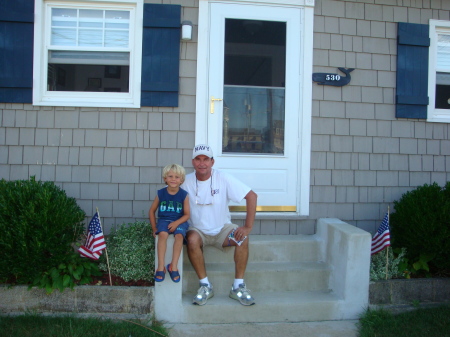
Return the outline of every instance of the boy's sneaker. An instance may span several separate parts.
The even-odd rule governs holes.
[[[242,305],[249,306],[255,304],[255,300],[254,299],[250,294],[250,290],[247,289],[245,283],[241,283],[238,288],[234,289],[232,288],[229,294],[229,297],[233,299],[238,300]]]
[[[213,289],[212,285],[210,287],[206,284],[200,283],[200,287],[198,290],[197,294],[194,298],[192,303],[198,305],[202,305],[206,304],[207,300],[212,297],[214,296]]]

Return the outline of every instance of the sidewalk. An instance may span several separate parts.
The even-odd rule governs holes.
[[[356,326],[357,320],[344,320],[342,321],[301,322],[299,323],[254,323],[232,324],[168,324],[164,325],[169,329],[169,337],[187,337],[191,336],[202,337],[238,337],[259,336],[263,337],[282,336],[328,337],[357,337],[357,330]]]

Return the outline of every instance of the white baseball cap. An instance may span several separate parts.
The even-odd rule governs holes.
[[[210,146],[205,144],[198,144],[193,148],[193,152],[192,159],[200,155],[204,155],[210,158],[213,158],[213,152]]]

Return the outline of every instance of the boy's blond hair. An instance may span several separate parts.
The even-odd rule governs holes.
[[[182,184],[184,182],[186,173],[185,174],[185,169],[181,165],[175,164],[169,164],[163,168],[162,174],[162,178],[164,179],[166,178],[169,171],[171,171],[178,175],[180,175]]]

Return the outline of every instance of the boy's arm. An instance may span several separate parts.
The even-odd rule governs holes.
[[[169,224],[169,228],[172,232],[173,231],[181,224],[187,221],[190,217],[190,210],[189,197],[188,194],[184,200],[183,205],[184,214],[177,220]]]
[[[155,216],[158,207],[159,201],[159,199],[157,195],[156,195],[154,200],[149,210],[149,213],[148,213],[151,226],[152,226],[153,233],[154,237],[156,234],[155,234],[157,230],[156,223],[156,214]]]

